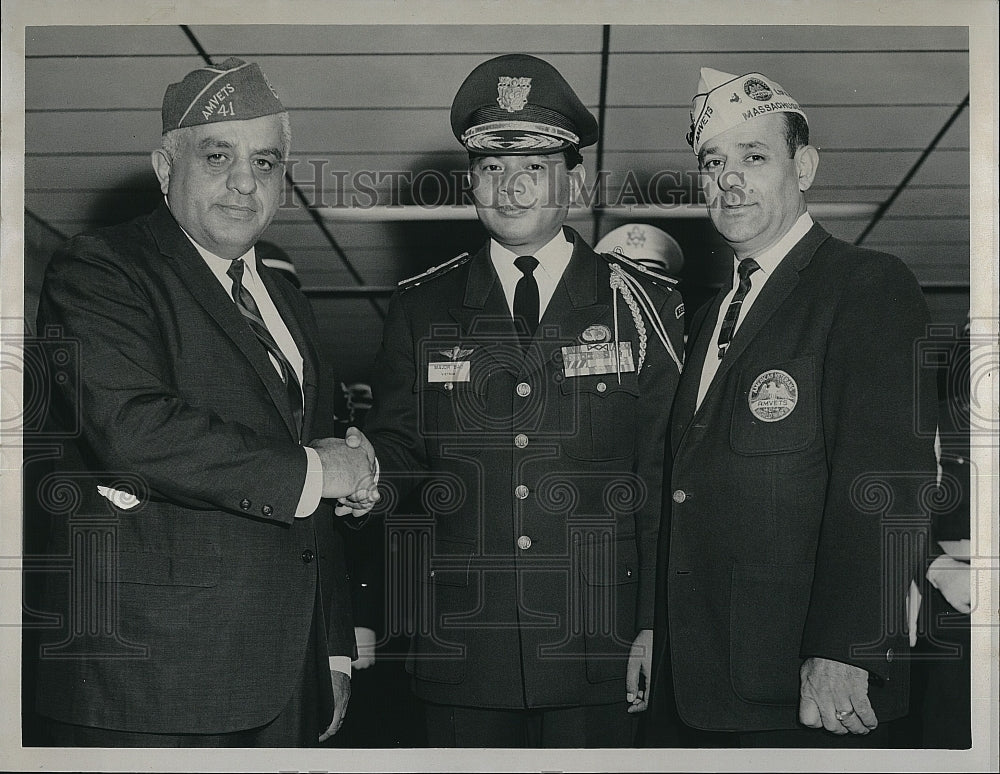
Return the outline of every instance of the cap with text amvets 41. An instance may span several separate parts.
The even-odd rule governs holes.
[[[280,113],[285,111],[274,90],[256,63],[249,63],[231,56],[220,65],[205,66],[188,73],[181,82],[170,84],[165,91],[162,107],[162,132],[221,121],[246,120]]]
[[[598,123],[559,72],[547,61],[525,54],[508,54],[483,62],[472,71],[459,88],[451,107],[451,123],[454,134],[470,153],[484,155],[541,155],[558,152],[573,147],[578,149],[596,143],[598,136]]]
[[[708,140],[739,124],[757,117],[777,112],[797,113],[805,119],[805,114],[798,103],[776,82],[757,72],[738,76],[706,67],[702,67],[697,92],[693,99],[691,109],[691,127],[687,140],[697,155]]]

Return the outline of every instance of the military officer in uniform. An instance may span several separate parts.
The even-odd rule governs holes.
[[[596,255],[565,222],[570,202],[585,180],[579,149],[597,141],[598,125],[557,69],[528,55],[504,55],[477,66],[460,87],[451,110],[452,131],[468,152],[470,182],[479,217],[490,238],[486,244],[401,284],[390,306],[373,382],[374,405],[365,429],[380,453],[386,501],[395,501],[415,480],[424,479],[429,520],[420,540],[419,620],[408,664],[416,694],[425,702],[430,746],[535,747],[623,746],[631,744],[636,713],[643,710],[651,649],[655,555],[667,414],[681,368],[683,306],[671,282],[618,255]]]
[[[918,432],[914,418],[935,416],[936,389],[931,369],[919,370],[919,342],[926,333],[928,311],[916,278],[898,258],[852,246],[831,236],[808,214],[805,197],[819,165],[803,109],[781,86],[758,72],[737,76],[705,68],[692,108],[691,142],[702,172],[711,221],[733,250],[732,284],[693,316],[687,365],[673,409],[661,560],[663,595],[659,601],[653,696],[655,729],[664,730],[679,716],[684,728],[724,732],[722,743],[737,746],[885,746],[885,723],[907,712],[905,594],[920,559],[912,551],[926,522],[927,494],[934,484],[933,418],[929,435]],[[682,734],[681,745],[699,744]]]

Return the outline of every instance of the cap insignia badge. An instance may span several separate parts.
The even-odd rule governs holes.
[[[750,97],[758,101],[767,101],[771,99],[773,95],[769,86],[764,82],[755,78],[748,78],[744,84],[744,92]]]
[[[500,107],[509,112],[516,112],[522,110],[526,105],[531,87],[531,77],[520,77],[500,76],[498,82],[498,95],[497,102]]]
[[[639,225],[634,226],[628,231],[626,240],[628,245],[635,246],[643,246],[647,238],[644,231]]]

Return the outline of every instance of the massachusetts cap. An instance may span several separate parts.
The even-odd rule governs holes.
[[[687,138],[696,155],[709,139],[741,123],[770,113],[781,112],[799,113],[805,119],[805,114],[798,103],[776,82],[757,72],[737,76],[704,66],[701,71],[697,94],[693,98],[691,109],[691,129]]]
[[[509,155],[541,155],[558,152],[570,147],[581,148],[595,143],[598,137],[598,123],[559,72],[547,61],[525,54],[508,54],[486,61],[475,68],[465,80],[455,96],[451,111],[451,126],[456,137],[471,153]]]
[[[684,263],[683,251],[675,239],[664,231],[652,225],[640,223],[629,223],[618,227],[607,233],[595,246],[595,252],[602,253],[617,252],[651,269],[670,275],[677,275],[681,270]]]
[[[168,86],[164,95],[162,107],[162,133],[179,128],[230,120],[246,120],[284,112],[284,108],[258,65],[231,56],[220,65],[203,67],[188,73],[182,81]]]

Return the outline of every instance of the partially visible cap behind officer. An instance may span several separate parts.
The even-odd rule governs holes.
[[[277,245],[269,241],[261,240],[256,243],[255,250],[257,256],[263,264],[279,272],[297,288],[301,288],[301,283],[293,262],[287,253]]]
[[[684,257],[682,249],[675,239],[664,231],[652,225],[640,223],[629,223],[618,227],[607,233],[595,246],[595,252],[602,253],[616,252],[658,272],[674,277],[679,274],[684,264]]]

